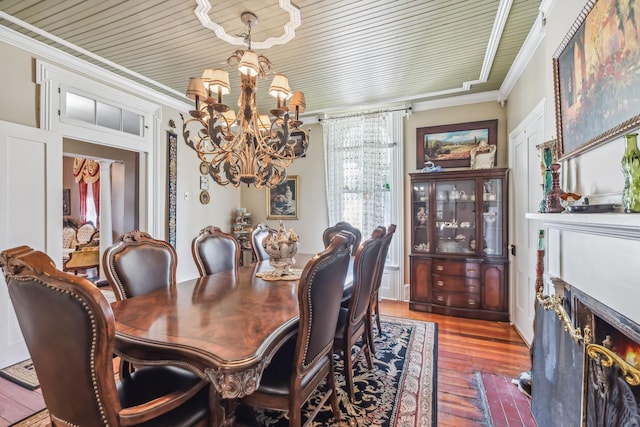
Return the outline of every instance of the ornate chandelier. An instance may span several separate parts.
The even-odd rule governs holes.
[[[236,188],[242,183],[257,187],[275,187],[286,179],[286,169],[295,159],[304,155],[308,146],[308,133],[300,127],[299,114],[305,112],[306,104],[303,92],[291,92],[287,77],[281,74],[275,74],[268,93],[276,98],[276,108],[270,110],[271,116],[259,113],[257,103],[257,82],[259,77],[266,78],[267,74],[273,72],[271,62],[266,57],[251,50],[251,27],[257,23],[257,18],[252,12],[244,12],[240,18],[247,27],[247,33],[242,35],[248,49],[235,51],[227,60],[228,65],[237,67],[240,73],[241,89],[237,113],[223,102],[223,96],[230,93],[229,77],[227,71],[220,69],[205,69],[203,76],[190,79],[186,95],[195,101],[195,109],[189,112],[190,116],[187,120],[181,115],[183,122],[183,134],[186,144],[196,151],[198,158],[208,166],[209,174],[219,185],[233,184]]]

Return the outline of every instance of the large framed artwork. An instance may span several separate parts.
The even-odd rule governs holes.
[[[557,135],[561,153],[560,159],[572,158],[640,125],[640,49],[640,8],[629,0],[589,0],[560,45],[553,57],[556,118]]]
[[[417,169],[423,169],[427,162],[433,162],[436,166],[447,167],[471,167],[471,150],[480,144],[497,145],[497,119],[492,120],[472,122],[417,128],[416,147]]]
[[[298,176],[287,176],[283,183],[273,188],[266,188],[266,199],[267,219],[298,219]]]
[[[167,216],[167,241],[175,247],[176,245],[176,222],[177,200],[177,134],[167,131]]]

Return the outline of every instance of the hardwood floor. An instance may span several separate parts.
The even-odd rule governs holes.
[[[438,381],[437,385],[438,403],[438,427],[482,426],[484,418],[480,408],[477,403],[479,397],[476,384],[475,372],[483,372],[504,375],[515,378],[522,372],[530,369],[528,348],[513,327],[509,323],[464,319],[408,310],[408,303],[383,301],[380,305],[381,314],[391,316],[402,317],[438,323]],[[0,377],[0,427],[5,427],[44,407],[40,390],[29,391]]]
[[[408,303],[382,301],[380,305],[381,314],[438,323],[437,399],[438,411],[438,427],[483,426],[484,417],[477,403],[479,398],[476,383],[475,372],[492,373],[517,378],[520,373],[530,369],[529,349],[510,323],[467,319],[408,310]]]

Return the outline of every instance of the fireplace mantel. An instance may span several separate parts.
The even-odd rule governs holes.
[[[640,273],[640,264],[636,261],[640,255],[640,214],[613,213],[528,213],[525,218],[529,221],[531,237],[528,241],[529,246],[535,244],[538,228],[545,229],[545,295],[555,295],[559,289],[557,283],[562,282],[563,307],[572,317],[572,327],[582,327],[587,315],[586,305],[602,319],[602,313],[615,313],[615,319],[623,319],[617,323],[625,325],[640,325],[640,312],[637,305],[640,300],[640,288],[637,284]],[[538,424],[552,427],[581,426],[585,425],[586,408],[588,407],[582,373],[586,371],[583,363],[586,355],[583,344],[574,342],[570,334],[565,332],[567,325],[559,319],[555,312],[539,309],[536,315],[536,330],[545,332],[534,336],[533,391],[532,409]],[[582,305],[574,305],[577,295]],[[594,342],[601,345],[602,336]],[[591,331],[595,333],[594,325],[589,325]],[[561,279],[553,281],[549,278]]]
[[[603,304],[620,313],[640,325],[640,312],[637,305],[640,300],[640,288],[637,283],[640,276],[640,264],[636,261],[640,255],[640,214],[614,213],[561,213],[557,214],[539,213],[529,213],[525,216],[532,224],[532,232],[538,228],[546,228],[545,277],[557,277]],[[551,288],[546,288],[547,294],[551,292]]]
[[[590,214],[580,213],[561,213],[557,214],[539,213],[527,213],[526,218],[530,220],[534,220],[542,222],[545,226],[551,228],[585,233],[624,239],[640,240],[640,214],[612,213],[594,213]]]

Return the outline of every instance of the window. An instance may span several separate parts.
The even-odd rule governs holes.
[[[144,122],[142,115],[108,103],[65,90],[63,100],[62,119],[69,119],[105,128],[138,136],[143,136]]]
[[[401,187],[393,185],[396,168],[396,160],[398,147],[395,140],[397,136],[397,123],[400,123],[400,135],[402,135],[401,120],[394,120],[394,115],[400,112],[357,115],[343,118],[328,119],[323,121],[325,144],[325,159],[327,182],[328,221],[330,225],[341,221],[345,221],[360,229],[366,239],[378,225],[387,226],[395,221],[392,188],[401,191]]]

